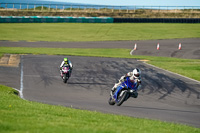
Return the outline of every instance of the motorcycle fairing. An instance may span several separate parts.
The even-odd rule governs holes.
[[[116,100],[118,96],[120,91],[123,89],[127,89],[128,91],[128,89],[136,91],[134,90],[137,90],[137,83],[138,85],[137,81],[131,82],[129,78],[130,77],[127,77],[124,82],[123,82],[117,87],[113,97],[114,97]]]

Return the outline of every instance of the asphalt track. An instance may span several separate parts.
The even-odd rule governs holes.
[[[6,85],[17,89],[21,89],[23,85],[23,97],[27,100],[40,102],[49,104],[60,105],[82,109],[93,110],[105,113],[110,113],[142,118],[146,118],[172,122],[185,124],[200,128],[200,82],[195,81],[154,67],[142,62],[132,59],[103,58],[91,57],[68,56],[74,66],[73,73],[67,85],[63,83],[59,75],[58,67],[65,56],[30,55],[23,55],[21,58],[21,63],[19,67],[0,67],[0,84]],[[120,106],[121,107],[108,105],[109,92],[114,83],[125,73],[130,71],[136,67],[140,68],[142,71],[142,86],[137,99],[131,98]],[[20,46],[27,45],[27,47],[32,47],[36,45],[36,47],[77,47],[79,46],[85,48],[95,47],[120,48],[132,48],[135,42],[130,41],[108,42],[81,42],[77,43],[35,42],[15,42],[1,41],[0,46]],[[181,54],[173,54],[181,56],[179,58],[187,57],[190,58],[199,58],[200,39],[182,39],[182,42],[183,49],[191,49],[189,53],[185,52]],[[151,53],[149,51],[156,49],[156,42],[162,44],[164,48],[165,44],[173,45],[175,50],[173,51],[172,46],[168,49],[163,49],[169,53],[176,51],[180,40],[173,40],[143,41],[136,41],[138,45],[141,44],[140,49],[145,45],[153,43],[154,47],[150,47],[146,53]],[[23,83],[20,82],[20,76],[23,71]],[[158,53],[155,54],[162,56],[162,49]],[[171,57],[171,54],[165,54],[163,56]],[[191,45],[183,45],[189,43],[190,41]],[[21,67],[23,67],[22,72]]]
[[[157,56],[174,57],[178,58],[195,59],[200,59],[200,38],[192,38],[190,39],[182,39],[162,40],[155,40],[135,41],[114,41],[94,42],[30,42],[22,41],[16,42],[4,41],[0,41],[0,46],[11,47],[42,47],[61,48],[120,48],[133,49],[136,42],[137,46],[137,50],[135,51],[134,51],[133,55],[138,55]],[[182,49],[183,50],[178,50],[179,43],[181,43]],[[156,48],[159,42],[160,48],[159,52]]]

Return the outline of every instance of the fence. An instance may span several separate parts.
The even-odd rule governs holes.
[[[75,10],[86,11],[88,10],[93,11],[102,11],[121,12],[125,12],[129,13],[130,12],[134,12],[137,10],[153,10],[159,12],[163,12],[163,11],[172,13],[170,12],[178,13],[182,12],[197,13],[197,12],[200,13],[200,6],[115,6],[97,5],[76,5],[58,4],[37,4],[19,3],[0,3],[0,7],[1,9],[14,10],[28,10],[53,11],[51,10],[58,11],[71,11]]]
[[[23,12],[27,11],[38,12],[56,12],[71,13],[75,12],[84,13],[94,13],[102,15],[100,16],[113,17],[117,17],[116,14],[120,17],[148,17],[158,18],[159,17],[169,18],[173,17],[178,18],[176,17],[187,18],[200,18],[200,6],[116,6],[96,5],[79,5],[71,4],[73,5],[63,4],[37,4],[17,3],[0,3],[0,11],[23,11]]]

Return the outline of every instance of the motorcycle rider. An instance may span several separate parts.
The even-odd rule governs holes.
[[[113,96],[116,89],[122,82],[124,82],[127,77],[129,77],[130,81],[134,82],[137,81],[137,87],[138,89],[136,90],[139,90],[141,86],[141,73],[140,69],[136,68],[131,72],[129,72],[125,75],[124,75],[120,78],[118,83],[115,83],[115,84],[111,90],[111,96]],[[138,94],[137,91],[135,91],[133,97],[136,98],[137,98]]]
[[[66,65],[69,66],[70,71],[69,76],[70,78],[72,71],[73,67],[71,62],[68,58],[64,58],[64,59],[61,64],[60,67],[60,71],[62,74],[62,67]]]

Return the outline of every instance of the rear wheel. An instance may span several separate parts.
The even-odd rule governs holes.
[[[120,106],[126,99],[127,93],[128,93],[126,89],[124,92],[120,92],[123,93],[120,97],[120,94],[117,99],[117,104],[116,102],[117,106]]]

